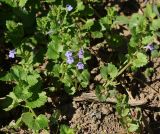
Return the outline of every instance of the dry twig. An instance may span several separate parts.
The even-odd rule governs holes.
[[[72,99],[77,102],[84,101],[95,101],[100,102],[96,96],[94,92],[89,92],[91,93],[82,93],[81,96],[75,97]],[[144,100],[129,100],[129,102],[128,102],[130,106],[134,106],[133,107],[137,106],[141,106],[147,104],[148,101],[146,99]],[[116,98],[107,98],[105,102],[108,103],[116,104],[117,103]]]

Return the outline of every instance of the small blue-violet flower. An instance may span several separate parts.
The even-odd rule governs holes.
[[[65,54],[66,57],[68,58],[72,56],[72,52],[71,51],[67,51]]]
[[[66,7],[68,11],[71,11],[73,8],[71,5],[67,4]]]
[[[72,64],[74,62],[74,58],[72,57],[67,57],[67,61],[66,61],[68,64]]]
[[[84,53],[83,49],[80,49],[78,53],[79,60],[80,59],[82,59],[84,54]]]
[[[9,52],[9,58],[15,58],[16,51],[15,50],[15,49],[11,50]]]
[[[147,49],[145,50],[150,50],[150,51],[154,50],[154,48],[153,44],[149,44],[143,48]]]
[[[82,62],[78,62],[77,65],[76,65],[79,70],[83,70],[84,68],[84,64]]]

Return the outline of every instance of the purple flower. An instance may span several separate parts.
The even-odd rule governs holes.
[[[67,51],[65,54],[66,57],[68,58],[72,56],[72,52],[71,51]]]
[[[68,11],[71,11],[73,8],[71,5],[67,4],[66,7]]]
[[[9,58],[15,58],[16,51],[15,50],[15,49],[11,50],[9,52]]]
[[[83,49],[80,49],[78,53],[79,60],[80,59],[82,59],[84,54],[84,53]]]
[[[70,56],[71,57],[67,57],[67,62],[68,64],[72,64],[74,62],[74,58]]]
[[[79,70],[85,69],[84,68],[84,64],[82,62],[78,62],[77,65],[76,65]]]
[[[154,50],[154,48],[153,44],[149,44],[143,48],[147,49],[145,50],[150,50],[150,51]]]

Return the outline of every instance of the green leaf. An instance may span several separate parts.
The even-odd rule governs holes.
[[[12,66],[11,71],[10,71],[13,78],[15,78],[13,79],[17,81],[21,80],[25,80],[26,79],[26,75],[27,75],[23,68],[21,66],[15,65],[17,66]]]
[[[8,73],[0,78],[1,81],[13,81],[14,79],[11,74],[11,73],[8,72]]]
[[[56,1],[57,0],[45,0],[45,2],[50,3],[52,3]]]
[[[47,17],[41,17],[43,18],[39,18],[35,19],[37,20],[37,29],[40,31],[45,32],[47,29],[47,25],[49,21]]]
[[[132,15],[130,20],[129,23],[129,28],[131,32],[134,36],[138,36],[135,34],[141,33],[145,33],[146,31],[146,30],[148,23],[147,19],[142,15],[137,13],[136,13]]]
[[[132,36],[130,40],[129,45],[134,48],[136,48],[138,45],[139,39],[140,38],[136,36]]]
[[[154,41],[154,37],[152,36],[147,36],[142,39],[142,44],[144,44],[144,45],[152,43]]]
[[[124,117],[128,115],[130,110],[128,109],[130,108],[127,108],[123,110],[122,113],[122,117]]]
[[[145,54],[138,52],[136,55],[136,59],[134,59],[132,63],[133,67],[137,67],[138,68],[143,66],[147,64],[148,60],[147,61],[147,56]]]
[[[144,72],[145,77],[147,78],[152,76],[154,72],[154,69],[152,68],[147,68]]]
[[[160,56],[160,52],[157,50],[153,50],[151,53],[152,58],[158,58]]]
[[[58,124],[58,120],[61,115],[61,114],[60,110],[56,109],[55,109],[50,118],[50,124],[53,125]]]
[[[52,71],[54,76],[57,77],[61,76],[60,75],[60,71],[61,67],[59,64],[55,64],[53,67]]]
[[[19,0],[19,5],[20,7],[24,7],[26,3],[28,0]]]
[[[152,4],[147,4],[146,9],[144,11],[145,16],[151,19],[154,19],[156,17],[156,13],[153,12],[153,9]]]
[[[32,96],[32,99],[26,102],[26,105],[29,107],[34,108],[43,106],[47,101],[47,99],[46,92],[41,92],[40,94],[39,92],[37,96]],[[34,95],[34,94],[33,93],[33,95]]]
[[[104,79],[108,79],[108,67],[104,66],[100,69],[100,73],[103,78]]]
[[[83,70],[83,71],[79,76],[79,80],[81,81],[88,82],[89,81],[90,75],[87,69]]]
[[[20,41],[21,41],[23,36],[24,36],[24,32],[22,23],[17,23],[13,21],[9,20],[7,22],[6,20],[7,33],[6,31],[5,35],[7,42],[11,42],[12,43],[16,46],[19,45]]]
[[[86,88],[88,86],[88,82],[82,82],[80,83],[83,88]]]
[[[33,72],[33,74],[31,75],[27,75],[26,82],[30,85],[28,86],[32,86],[36,84],[37,82],[38,84],[38,79],[40,76],[37,72]]]
[[[83,72],[79,74],[78,75],[77,77],[80,82],[81,86],[84,88],[86,88],[88,85],[90,77],[90,75],[87,69],[83,70]]]
[[[112,64],[108,64],[108,74],[109,74],[111,78],[115,78],[117,76],[118,72],[118,70],[116,66]]]
[[[14,92],[17,98],[19,99],[26,100],[32,96],[32,92],[29,92],[29,89],[25,86],[24,86],[23,82],[22,84],[16,85],[14,88]]]
[[[85,9],[85,7],[82,1],[78,1],[77,3],[76,12],[81,11]]]
[[[18,119],[15,124],[14,127],[15,129],[19,128],[22,122],[22,117],[18,118]]]
[[[108,16],[101,18],[100,21],[103,25],[110,25],[111,23],[111,22]]]
[[[159,19],[154,19],[151,24],[150,29],[154,31],[156,31],[160,29],[160,24],[159,26],[160,22],[160,19],[158,18]]]
[[[95,93],[98,99],[103,102],[104,101],[107,99],[108,95],[108,93],[107,95],[105,90],[107,89],[103,89],[105,88],[100,85],[97,85],[96,88]]]
[[[103,79],[108,79],[108,67],[105,66],[101,68],[100,73]]]
[[[49,59],[57,60],[59,58],[60,54],[59,53],[63,51],[63,47],[59,39],[58,40],[58,36],[57,39],[55,36],[55,40],[52,40],[48,45],[47,55]]]
[[[116,19],[113,24],[120,24],[121,25],[130,23],[129,22],[129,21],[128,17],[124,16],[117,16]]]
[[[128,131],[131,132],[135,132],[139,129],[139,125],[137,124],[129,124],[129,126]]]
[[[12,92],[10,92],[8,96],[7,94],[7,96],[1,103],[1,107],[4,109],[2,110],[9,111],[17,106],[20,101],[19,99],[18,101],[18,99],[14,93]]]
[[[23,113],[22,116],[22,121],[30,128],[34,130],[39,130],[47,127],[48,125],[48,120],[45,115],[40,114],[42,115],[40,115],[36,118],[34,114],[29,112],[25,112],[27,113]]]
[[[84,25],[83,25],[82,29],[87,29],[88,30],[93,26],[94,22],[94,20],[92,19],[88,19]]]
[[[35,122],[37,122],[39,126],[39,129],[47,128],[48,126],[48,122],[49,122],[46,116],[41,114],[36,118]]]
[[[92,38],[102,38],[103,37],[103,33],[99,31],[95,31],[97,32],[91,32],[91,34]]]
[[[76,88],[74,87],[69,87],[65,86],[65,88],[64,88],[66,92],[70,95],[74,95],[75,91],[76,93]]]
[[[54,59],[55,60],[59,58],[59,54],[56,48],[57,47],[56,44],[49,44],[48,46],[47,55],[49,59]]]
[[[70,128],[66,125],[61,125],[60,128],[60,134],[75,134],[73,129]]]
[[[23,113],[22,116],[22,120],[29,128],[33,129],[34,127],[34,122],[35,124],[34,119],[34,114],[29,112],[25,112],[27,113]]]
[[[109,62],[107,66],[103,66],[100,70],[100,73],[103,78],[104,79],[108,79],[108,77],[112,78],[112,79],[116,77],[118,73],[118,70],[116,66],[110,63]]]
[[[153,3],[153,12],[158,16],[160,16],[159,10],[159,6],[158,3]]]
[[[3,2],[7,4],[12,7],[16,7],[17,6],[17,2],[12,0],[0,0],[0,2]]]
[[[25,81],[27,77],[27,72],[21,67],[23,66],[15,65],[14,67],[13,65],[10,71],[10,74],[7,76],[11,78],[10,79],[18,82],[22,80],[24,80]]]
[[[62,80],[62,81],[66,86],[70,87],[72,85],[72,81],[71,77],[67,74],[65,74],[65,75]]]

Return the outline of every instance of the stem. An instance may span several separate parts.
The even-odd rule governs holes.
[[[86,23],[86,20],[82,18],[80,18],[81,21],[85,23]]]
[[[64,16],[64,18],[61,25],[62,27],[64,23],[64,21],[66,21],[68,13],[68,11],[67,11]]]
[[[27,106],[21,105],[24,107],[28,108],[35,117],[37,118],[37,116],[32,108]],[[33,132],[33,134],[38,134],[38,130],[32,130]]]
[[[127,64],[121,69],[116,77],[117,77],[123,73],[131,64],[131,62],[127,62],[129,63]]]
[[[63,67],[64,65],[64,72],[66,72],[67,67],[64,63],[63,61],[61,64]],[[62,73],[61,77],[60,78],[61,81],[64,77],[65,73]]]
[[[28,107],[32,113],[33,113],[36,118],[37,116],[32,108]]]
[[[31,112],[32,113],[33,113],[36,118],[37,116],[32,108],[31,108],[27,106],[21,105],[24,107],[28,108]]]
[[[129,63],[127,64],[121,69],[116,77],[111,79],[112,80],[110,80],[105,84],[103,85],[106,86],[114,81],[114,79],[115,79],[125,71],[131,64],[131,62],[127,62]]]
[[[77,74],[79,74],[79,73],[76,69],[76,73],[75,75],[74,73],[75,77],[75,83],[74,84],[77,91],[78,89],[78,80],[76,74]]]

